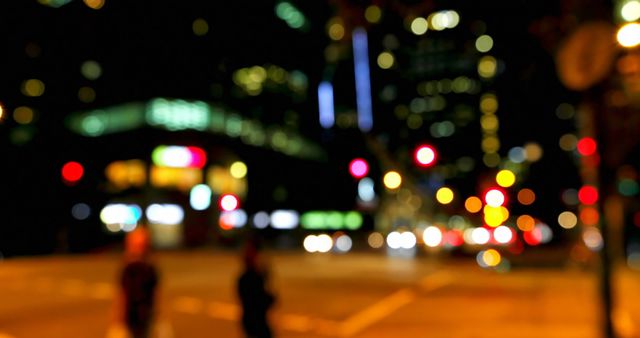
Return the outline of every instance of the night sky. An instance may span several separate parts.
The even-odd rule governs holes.
[[[473,39],[482,32],[491,35],[496,43],[491,53],[501,62],[496,78],[483,82],[483,87],[499,96],[501,156],[506,156],[509,149],[533,141],[543,146],[544,158],[528,167],[521,186],[535,188],[540,200],[530,211],[551,225],[563,207],[560,196],[563,189],[579,187],[580,181],[573,155],[558,148],[559,136],[577,131],[574,119],[559,120],[555,109],[562,103],[576,103],[577,95],[564,88],[556,76],[553,52],[532,27],[549,18],[559,18],[562,12],[556,1],[440,1],[291,1],[308,19],[304,30],[293,29],[274,14],[275,1],[107,1],[98,11],[77,0],[54,9],[35,0],[16,0],[0,2],[0,101],[5,111],[0,123],[0,215],[0,252],[6,255],[60,252],[58,236],[69,236],[73,251],[89,251],[106,242],[98,233],[72,224],[68,208],[79,199],[98,205],[108,200],[94,183],[69,187],[60,180],[60,168],[67,160],[76,159],[87,165],[87,182],[98,181],[102,168],[114,158],[144,156],[145,146],[169,140],[209,144],[241,154],[251,168],[261,168],[251,179],[259,190],[247,202],[248,210],[294,206],[300,209],[353,209],[355,183],[346,170],[348,162],[356,155],[371,160],[373,174],[387,169],[367,147],[362,134],[354,127],[323,130],[318,123],[316,87],[323,80],[334,81],[337,114],[354,112],[356,107],[350,39],[332,42],[325,31],[328,20],[342,14],[348,25],[365,24],[368,31],[375,127],[369,135],[381,142],[397,162],[412,166],[406,155],[419,142],[431,142],[440,149],[442,164],[453,164],[464,155],[477,161],[474,171],[445,180],[465,194],[476,193],[478,178],[488,173],[483,165],[477,116],[449,138],[434,138],[429,133],[429,123],[450,118],[451,110],[429,117],[422,128],[412,129],[393,113],[398,104],[408,105],[416,95],[416,85],[426,80],[465,75],[478,77],[475,68],[437,73],[419,72],[419,62],[445,62],[473,56]],[[147,129],[87,140],[66,128],[64,119],[72,113],[132,102],[146,102],[157,97],[215,102],[265,124],[290,126],[327,150],[327,161],[316,162],[295,159],[263,149],[256,149],[226,138],[186,131],[173,134]],[[307,88],[298,94],[282,88],[269,89],[256,96],[245,95],[233,81],[233,74],[238,68],[273,65],[305,74]],[[429,33],[420,39],[402,26],[408,15],[423,15],[442,9],[457,9],[462,20],[458,27],[431,39]],[[387,48],[383,41],[388,34],[396,36],[396,67],[382,71],[376,64],[376,56]],[[45,85],[44,95],[32,98],[21,93],[22,82],[29,79],[40,79]],[[362,20],[363,9],[372,3],[380,4],[384,18],[376,25]],[[11,112],[19,106],[30,106],[35,113],[33,122],[23,125],[13,120]],[[101,76],[93,81],[82,75],[81,65],[90,59],[101,65]],[[195,35],[192,25],[198,17],[208,22],[208,32],[202,36]],[[77,95],[82,86],[94,89],[96,98],[83,103]],[[273,201],[272,190],[285,187],[289,195],[284,202]],[[326,48],[331,44],[342,51],[337,60],[327,61]],[[421,47],[440,46],[452,46],[439,54],[425,55]],[[477,98],[451,98],[451,104],[477,105]],[[422,171],[410,170],[418,181],[428,179]],[[385,88],[394,93],[392,99],[382,99]]]

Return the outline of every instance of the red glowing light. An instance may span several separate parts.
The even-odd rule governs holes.
[[[532,229],[534,230],[524,232],[523,234],[523,238],[526,243],[532,246],[535,246],[540,244],[542,240],[542,232],[537,228]]]
[[[231,211],[236,210],[239,206],[239,201],[237,197],[231,194],[225,194],[227,195],[222,195],[219,200],[219,206],[222,210],[227,211]]]
[[[369,168],[368,164],[365,160],[360,158],[355,158],[357,159],[352,160],[349,165],[349,169],[351,174],[354,178],[360,178],[364,177],[368,174]]]
[[[187,148],[191,155],[190,167],[193,167],[202,168],[205,166],[207,159],[206,152],[202,149],[197,147],[189,146],[191,147],[187,147]]]
[[[584,156],[587,156],[592,155],[596,152],[597,148],[597,144],[595,140],[593,138],[587,137],[583,137],[585,138],[580,139],[577,144],[577,149],[580,154]]]
[[[80,163],[73,161],[66,163],[62,168],[62,177],[66,182],[71,183],[75,183],[81,179],[84,173],[84,168]]]
[[[583,186],[579,191],[578,193],[578,197],[581,203],[582,203],[586,205],[590,205],[595,204],[598,200],[598,191],[596,187],[590,186]]]
[[[417,164],[421,166],[426,167],[433,165],[435,163],[437,155],[435,149],[428,145],[422,145],[416,149],[414,154],[414,158]]]

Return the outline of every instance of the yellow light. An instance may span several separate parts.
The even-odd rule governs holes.
[[[44,93],[45,89],[45,85],[44,84],[41,80],[35,79],[29,79],[25,81],[24,81],[22,85],[22,93],[27,96],[36,97],[40,96]]]
[[[448,204],[452,202],[454,198],[454,194],[452,190],[450,188],[446,187],[441,187],[436,193],[436,198],[439,203],[444,204]]]
[[[564,134],[559,140],[559,145],[562,150],[567,151],[572,151],[576,149],[577,141],[577,137],[573,134]]]
[[[631,48],[640,45],[640,24],[636,23],[628,23],[620,28],[618,31],[617,36],[618,43],[624,47]]]
[[[535,222],[534,218],[528,215],[522,215],[517,218],[517,219],[516,223],[519,229],[523,231],[531,231],[533,230],[535,226]]]
[[[0,103],[0,121],[1,121],[4,115],[4,108]]]
[[[493,46],[493,39],[488,35],[482,35],[476,39],[475,45],[476,49],[480,52],[487,52],[491,50]]]
[[[624,4],[624,5],[621,9],[621,15],[624,20],[628,22],[635,21],[639,19],[640,19],[640,1],[634,0],[636,1],[630,1]]]
[[[414,34],[418,35],[422,35],[426,33],[428,29],[428,23],[426,19],[422,17],[416,17],[411,23],[411,30]]]
[[[34,112],[31,108],[23,106],[15,108],[13,116],[15,121],[20,124],[28,124],[32,122],[34,118]]]
[[[482,150],[487,153],[496,153],[500,148],[500,143],[499,139],[495,136],[487,136],[482,140],[481,145]]]
[[[466,210],[472,213],[476,213],[480,211],[482,208],[482,203],[481,199],[475,196],[471,196],[465,200],[465,206]]]
[[[487,114],[488,115],[483,115],[480,120],[482,130],[486,132],[495,132],[497,131],[499,127],[499,123],[498,119],[495,115],[491,115]]]
[[[197,18],[197,19],[193,21],[192,28],[193,31],[195,35],[199,36],[203,36],[207,34],[209,30],[209,26],[208,23],[205,19],[201,18]]]
[[[398,172],[394,171],[389,171],[384,175],[383,180],[384,185],[389,189],[395,189],[399,188],[402,182],[402,178],[400,174]]]
[[[394,63],[394,57],[392,53],[388,52],[383,52],[381,53],[380,53],[377,59],[378,66],[383,69],[388,69],[392,67]]]
[[[380,21],[382,14],[381,8],[375,5],[370,5],[372,6],[367,7],[365,11],[365,18],[368,22],[373,23],[377,23]]]
[[[577,215],[572,212],[568,211],[563,211],[558,217],[558,224],[562,227],[566,229],[570,229],[575,227],[577,225],[577,221],[578,221]]]
[[[482,258],[485,264],[490,267],[494,267],[500,264],[501,260],[501,256],[499,252],[494,249],[489,249],[483,252]]]
[[[91,8],[95,10],[101,9],[104,6],[105,2],[104,0],[83,0],[86,5]]]
[[[542,148],[539,144],[534,142],[530,142],[530,143],[525,144],[524,148],[526,156],[526,159],[530,162],[534,162],[539,161],[543,154],[543,150]]]
[[[511,171],[506,169],[498,172],[496,176],[496,182],[501,186],[506,188],[512,186],[515,182],[516,178],[515,174]]]
[[[341,19],[339,18],[334,18],[329,21],[327,25],[327,31],[328,35],[332,40],[336,41],[340,40],[344,37],[345,33],[345,29]]]
[[[492,168],[497,167],[500,163],[501,159],[499,154],[497,153],[487,153],[483,155],[483,161],[486,166]]]
[[[490,56],[485,56],[479,60],[477,70],[479,75],[484,78],[490,78],[495,76],[497,71],[497,61],[494,57]]]
[[[244,178],[246,175],[248,170],[246,164],[242,162],[238,161],[233,163],[230,167],[230,173],[232,177],[239,179]]]
[[[480,110],[485,114],[494,114],[498,109],[498,102],[497,98],[494,94],[490,93],[489,93],[482,95],[480,103]]]
[[[496,227],[502,225],[502,224],[504,220],[504,216],[503,211],[501,207],[492,207],[487,205],[483,209],[484,216],[484,220],[486,224],[492,227]]]

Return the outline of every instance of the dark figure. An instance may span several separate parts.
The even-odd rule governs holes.
[[[275,300],[274,295],[266,288],[267,276],[267,270],[261,263],[259,253],[259,244],[257,239],[253,238],[248,241],[244,251],[244,270],[237,281],[238,293],[242,307],[242,326],[247,338],[271,338],[272,334],[267,316],[267,312],[272,306]]]
[[[120,276],[120,291],[119,318],[129,332],[132,338],[146,338],[150,337],[153,322],[155,315],[156,297],[158,286],[158,274],[155,266],[148,258],[150,243],[149,233],[146,229],[139,228],[128,234],[126,241],[126,260]]]

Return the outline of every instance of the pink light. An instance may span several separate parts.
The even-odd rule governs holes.
[[[349,169],[352,176],[356,178],[361,178],[366,176],[369,170],[369,166],[365,160],[360,158],[356,158],[350,162]]]
[[[194,167],[201,168],[205,166],[207,159],[207,158],[206,154],[204,150],[198,147],[195,147],[191,146],[186,148],[188,149],[188,150],[191,155],[191,161],[189,165],[189,167]]]

